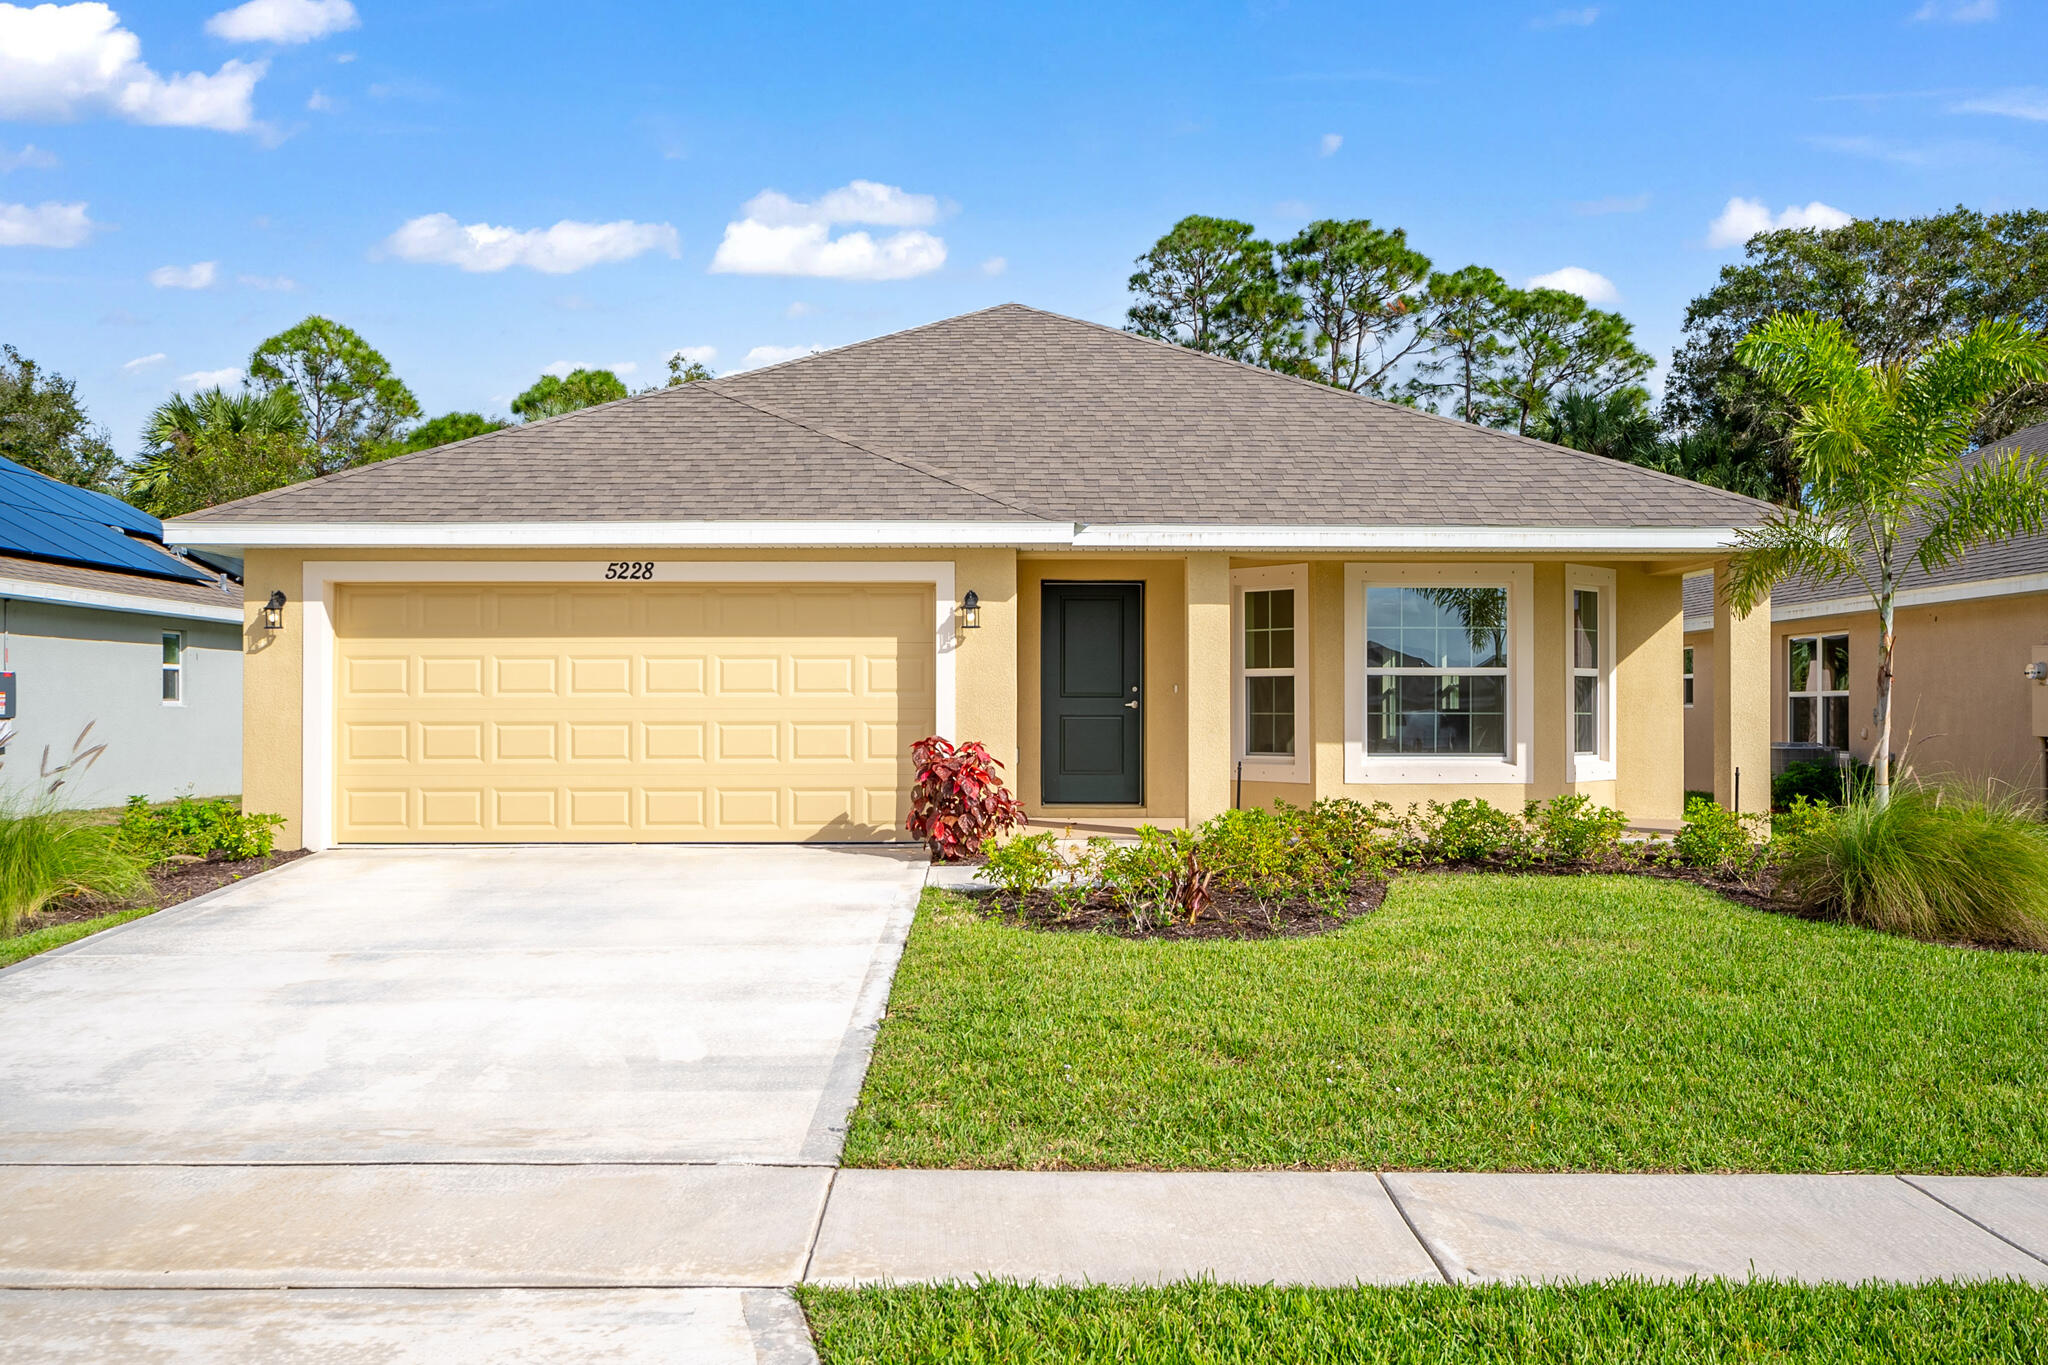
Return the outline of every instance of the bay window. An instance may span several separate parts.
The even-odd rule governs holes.
[[[1308,668],[1307,639],[1308,611],[1306,565],[1238,570],[1232,574],[1236,688],[1233,703],[1233,728],[1244,775],[1253,780],[1304,782],[1310,781],[1307,697]]]

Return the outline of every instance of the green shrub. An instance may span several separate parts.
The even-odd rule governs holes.
[[[1068,871],[1068,861],[1059,847],[1057,834],[1048,832],[1005,839],[987,854],[981,876],[1015,901],[1031,893],[1047,889]]]
[[[1852,760],[1846,770],[1830,760],[1817,759],[1792,763],[1771,779],[1772,802],[1774,809],[1788,809],[1796,798],[1804,797],[1811,801],[1839,805],[1871,790],[1871,770],[1867,764]]]
[[[2013,805],[1910,788],[1897,790],[1883,810],[1866,800],[1842,808],[1830,822],[1805,834],[1789,852],[1780,870],[1782,887],[1807,907],[1866,927],[1923,939],[2048,949],[2048,834],[2030,810]]]
[[[1526,867],[1535,861],[1536,843],[1527,824],[1513,813],[1495,807],[1483,799],[1461,798],[1450,803],[1428,802],[1417,824],[1416,834],[1422,854],[1429,858],[1447,861],[1482,861],[1513,867]]]
[[[1585,794],[1561,794],[1542,804],[1529,802],[1523,815],[1526,826],[1533,831],[1542,855],[1549,860],[1571,862],[1600,858],[1617,850],[1629,821],[1621,812],[1597,805]]]
[[[40,804],[0,813],[0,937],[12,936],[24,921],[33,919],[55,900],[74,893],[124,899],[147,891],[150,885],[141,860],[84,815]]]
[[[217,853],[231,861],[266,856],[273,850],[275,830],[285,822],[281,815],[244,812],[232,798],[201,800],[183,796],[162,807],[152,807],[145,796],[130,796],[125,806],[116,831],[122,846],[151,866],[175,857],[205,858]]]
[[[1155,922],[1184,914],[1193,919],[1206,907],[1206,882],[1193,831],[1182,830],[1168,831],[1148,825],[1138,827],[1135,842],[1121,844],[1107,839],[1090,840],[1094,874],[1120,910],[1141,930]]]
[[[1389,866],[1400,859],[1403,849],[1403,823],[1390,804],[1383,801],[1367,804],[1351,798],[1320,798],[1303,812],[1285,802],[1276,803],[1282,812],[1296,812],[1326,857],[1330,858],[1347,884],[1385,878]]]
[[[1683,825],[1672,843],[1677,861],[1688,867],[1725,874],[1744,874],[1755,870],[1767,846],[1759,837],[1752,819],[1726,809],[1709,799],[1693,796],[1686,802]]]
[[[1777,858],[1786,857],[1804,841],[1828,829],[1835,820],[1837,808],[1829,803],[1811,798],[1802,793],[1792,797],[1786,809],[1775,813],[1771,817],[1772,836],[1771,855]]]

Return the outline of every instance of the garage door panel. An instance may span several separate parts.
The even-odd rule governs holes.
[[[341,587],[337,592],[337,837],[343,841],[899,838],[912,775],[904,745],[933,729],[932,590],[910,586],[656,584],[605,588],[499,585]]]

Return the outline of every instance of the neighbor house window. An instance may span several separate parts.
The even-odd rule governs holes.
[[[1595,589],[1572,589],[1573,736],[1575,754],[1598,756],[1602,748],[1601,739],[1605,712],[1600,593]]]
[[[177,632],[162,632],[162,699],[165,704],[181,703],[183,699],[183,687],[182,683],[184,635]]]
[[[1242,570],[1234,574],[1237,690],[1234,706],[1239,756],[1248,775],[1264,780],[1306,781],[1307,737],[1303,730],[1306,702],[1306,566]]]
[[[1691,646],[1683,649],[1683,705],[1691,708],[1694,704],[1694,650]]]
[[[1367,755],[1428,754],[1506,758],[1508,742],[1508,589],[1500,586],[1373,586],[1366,587],[1365,747]]]
[[[1849,712],[1849,639],[1848,635],[1792,636],[1788,641],[1789,740],[1794,743],[1817,744],[1839,749],[1848,748]]]

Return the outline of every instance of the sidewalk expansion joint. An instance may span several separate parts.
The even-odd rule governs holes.
[[[1896,1175],[1895,1179],[1920,1193],[1944,1209],[2033,1260],[2048,1266],[2048,1257],[2016,1241],[1943,1199],[1932,1191],[1917,1183],[1910,1175]]]
[[[818,1214],[812,1225],[805,1253],[804,1263],[798,1277],[798,1283],[808,1282],[817,1247],[822,1231],[822,1224],[829,1210],[835,1189],[838,1170],[836,1166],[829,1178],[824,1195],[820,1202]]]
[[[1384,1171],[1375,1173],[1375,1177],[1405,1225],[1447,1285],[1455,1285],[1457,1281],[1429,1241],[1422,1233],[1394,1190],[1387,1184]]]

